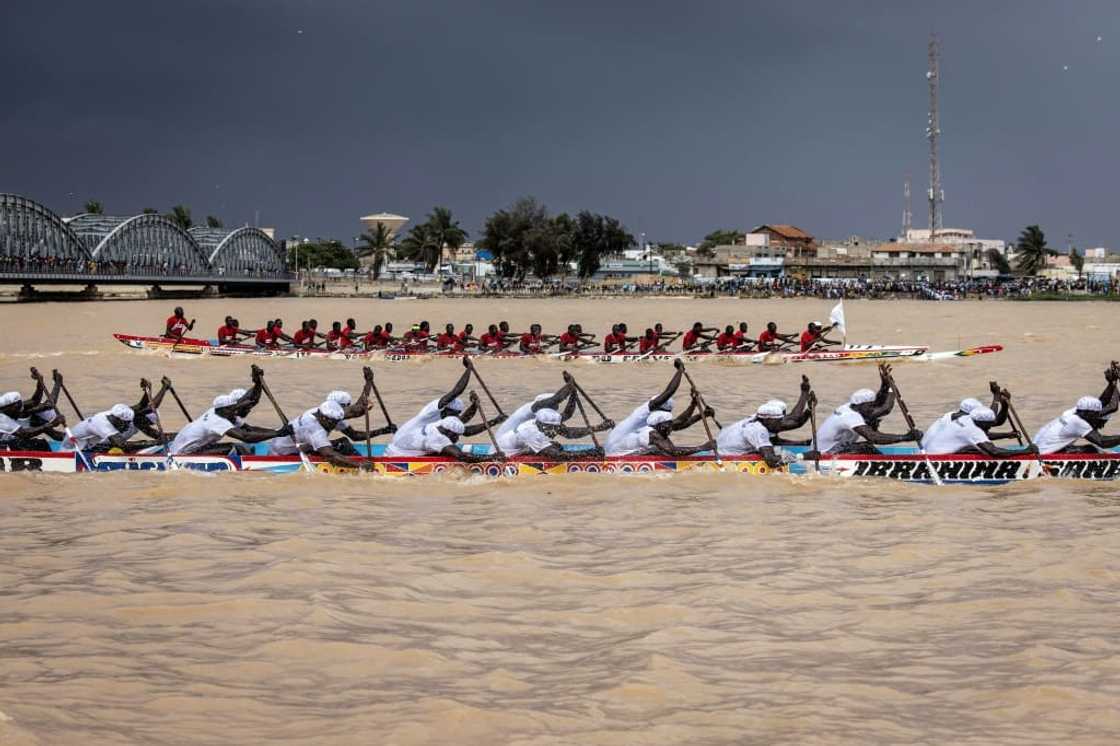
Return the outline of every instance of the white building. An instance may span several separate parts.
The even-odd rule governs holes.
[[[375,230],[378,223],[383,224],[390,232],[389,237],[390,241],[395,238],[402,228],[410,219],[407,217],[389,213],[382,212],[361,217],[360,220],[364,230],[369,231]]]

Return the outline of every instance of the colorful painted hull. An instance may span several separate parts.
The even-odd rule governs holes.
[[[844,348],[806,352],[708,352],[678,353],[666,352],[653,354],[592,352],[523,354],[519,352],[473,353],[476,358],[502,360],[521,360],[526,359],[574,361],[608,364],[643,362],[667,362],[680,359],[686,362],[719,362],[731,364],[776,364],[818,362],[846,362],[917,361],[924,362],[998,352],[1004,349],[999,345],[984,345],[952,351],[930,352],[926,346],[852,345]],[[241,344],[220,346],[214,340],[194,339],[172,340],[167,338],[114,334],[114,338],[131,349],[152,351],[184,356],[312,358],[319,359],[407,361],[420,359],[459,358],[462,353],[416,351],[399,348],[370,350],[334,351],[319,349],[259,349],[252,345]]]
[[[916,483],[932,483],[931,466],[945,484],[995,484],[1046,478],[1097,480],[1120,480],[1120,452],[1093,454],[1051,454],[1038,457],[1024,454],[1007,459],[992,459],[977,455],[922,456],[917,454],[863,455],[839,455],[820,460],[820,476],[832,478],[874,478]],[[378,456],[363,459],[371,464],[374,476],[403,477],[434,475],[474,475],[492,477],[594,473],[614,474],[719,471],[759,476],[778,471],[804,475],[818,472],[813,461],[797,461],[775,471],[755,456],[735,457],[716,462],[712,455],[673,459],[654,456],[635,456],[563,462],[545,461],[535,457],[517,457],[504,461],[464,463],[443,457],[401,458]],[[174,468],[208,472],[250,471],[280,474],[297,472],[306,469],[298,457],[281,456],[187,456],[174,459]],[[0,472],[27,471],[65,473],[87,471],[78,454],[58,452],[0,452]],[[169,468],[169,460],[162,456],[91,454],[87,456],[94,471],[163,471]],[[312,457],[309,462],[317,473],[353,473]]]

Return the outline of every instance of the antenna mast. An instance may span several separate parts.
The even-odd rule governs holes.
[[[909,174],[907,174],[904,183],[904,208],[902,216],[902,237],[906,239],[912,227],[912,210],[911,187],[911,182]]]
[[[928,63],[927,78],[929,89],[929,110],[926,134],[929,141],[929,188],[928,193],[930,240],[934,241],[937,231],[944,227],[942,212],[944,196],[940,178],[939,152],[938,148],[940,132],[939,121],[939,69],[940,47],[937,35],[931,34],[928,50]]]

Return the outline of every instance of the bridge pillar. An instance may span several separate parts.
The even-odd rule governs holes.
[[[22,302],[55,301],[94,300],[100,299],[102,295],[95,284],[88,284],[81,291],[37,290],[29,283],[22,286],[16,300]]]

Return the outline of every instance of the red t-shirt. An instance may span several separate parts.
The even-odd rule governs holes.
[[[311,342],[313,338],[313,333],[300,328],[293,336],[293,343],[296,345],[303,345]]]
[[[182,337],[188,330],[188,326],[187,321],[183,318],[173,315],[167,319],[165,327],[167,331],[170,335]]]
[[[682,344],[682,348],[686,350],[695,346],[700,336],[699,333],[689,330],[684,336]]]
[[[457,336],[458,342],[460,348],[465,348],[469,335],[465,330],[460,332]]]
[[[462,349],[461,343],[458,337],[454,334],[447,334],[446,332],[440,334],[437,338],[437,347],[440,349],[447,349],[457,351]]]
[[[344,327],[339,336],[339,344],[340,348],[347,348],[353,346],[353,341],[351,335],[352,332],[350,328]]]
[[[809,351],[812,346],[820,337],[820,336],[808,330],[806,330],[801,334],[800,341],[801,352]]]
[[[716,342],[717,349],[722,350],[728,349],[734,347],[737,341],[735,333],[729,334],[725,332],[718,335]]]
[[[258,330],[255,337],[256,344],[260,346],[271,346],[275,345],[275,337],[269,328],[263,328]]]
[[[574,333],[567,331],[561,334],[559,339],[561,346],[576,346],[578,343],[578,338]]]
[[[520,340],[520,345],[522,349],[535,353],[541,351],[540,344],[542,339],[538,336],[527,332],[521,335]]]
[[[618,335],[612,332],[604,337],[604,352],[612,352],[623,345],[626,338],[622,335]]]
[[[217,337],[220,344],[231,344],[236,342],[236,328],[224,325],[217,330]]]
[[[640,339],[639,350],[641,353],[645,353],[656,347],[658,342],[658,338],[655,334],[653,337],[648,337],[644,336]]]
[[[767,329],[759,335],[758,342],[759,349],[763,350],[768,349],[778,341],[778,338]]]
[[[326,335],[327,347],[337,347],[342,336],[341,332],[332,329]]]
[[[493,335],[486,331],[479,339],[480,346],[488,348],[497,348],[499,345],[499,339],[498,335]]]

